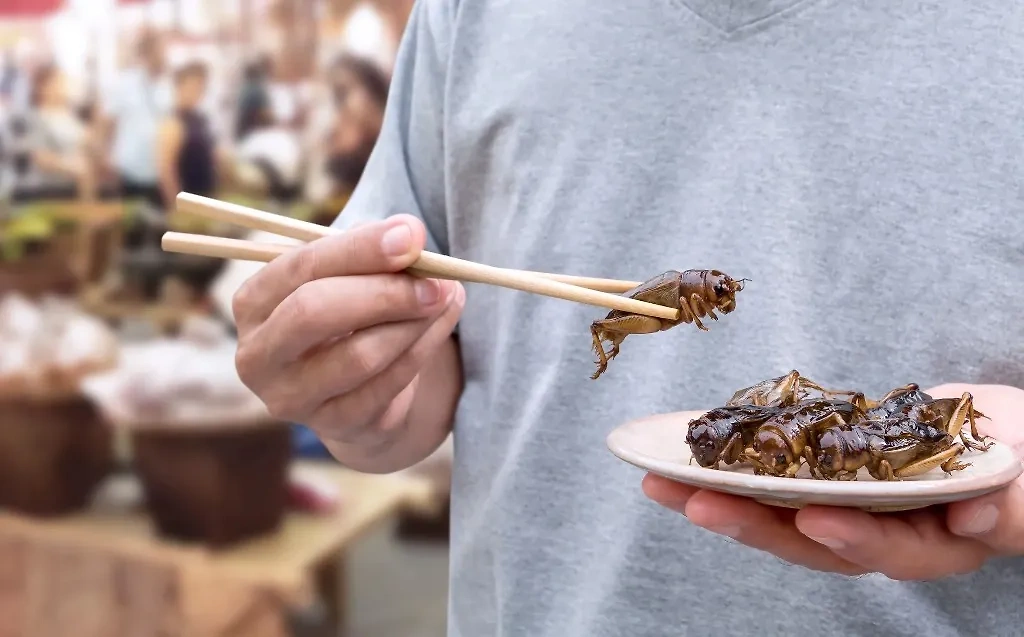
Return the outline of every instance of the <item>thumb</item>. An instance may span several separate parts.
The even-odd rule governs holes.
[[[986,544],[999,553],[1012,555],[1024,553],[1024,485],[1021,480],[1017,480],[1007,487],[985,496],[951,504],[948,509],[947,522],[950,531],[956,535],[973,538]]]

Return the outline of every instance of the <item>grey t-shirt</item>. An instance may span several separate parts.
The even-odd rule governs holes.
[[[720,405],[738,388],[795,368],[823,383],[879,393],[905,383],[979,382],[1024,386],[1024,196],[1024,4],[993,0],[750,0],[534,1],[419,0],[399,54],[385,125],[365,176],[338,225],[405,212],[423,216],[433,250],[498,266],[639,280],[668,269],[715,268],[752,280],[738,298],[738,309],[701,333],[691,326],[627,340],[606,374],[594,382],[589,324],[604,310],[472,283],[459,329],[466,382],[455,425],[449,634],[453,636],[606,637],[650,635],[968,635],[1021,635],[1024,559],[995,559],[978,573],[927,583],[894,582],[877,575],[853,579],[810,571],[706,532],[643,498],[639,471],[612,457],[604,439],[616,425],[644,415]]]

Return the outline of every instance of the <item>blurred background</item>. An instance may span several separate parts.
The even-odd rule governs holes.
[[[262,635],[437,636],[445,635],[450,441],[418,467],[388,477],[356,474],[331,459],[308,430],[273,420],[235,375],[231,296],[261,265],[162,252],[159,237],[168,230],[257,239],[258,234],[176,213],[173,197],[182,190],[327,225],[333,221],[359,179],[378,135],[393,61],[413,0],[0,0],[0,637],[106,637]]]

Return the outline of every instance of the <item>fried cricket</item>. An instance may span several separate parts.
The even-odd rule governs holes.
[[[783,376],[771,378],[735,392],[726,405],[709,411],[689,423],[686,439],[694,460],[702,467],[720,469],[722,465],[750,465],[756,474],[795,478],[805,463],[814,479],[855,480],[862,468],[875,480],[892,481],[917,476],[939,467],[948,474],[971,466],[960,458],[967,451],[986,452],[993,444],[978,431],[976,420],[986,416],[975,408],[972,395],[966,392],[958,398],[933,398],[913,383],[894,389],[874,401],[861,392],[828,389],[793,370]]]
[[[603,319],[594,321],[591,326],[593,348],[598,358],[597,369],[591,378],[596,380],[607,370],[608,362],[619,354],[621,342],[630,334],[649,334],[670,329],[682,323],[695,324],[697,328],[704,331],[708,329],[701,320],[704,316],[718,321],[716,310],[726,315],[736,309],[736,293],[743,289],[745,280],[737,280],[717,270],[687,270],[682,272],[668,271],[623,294],[630,298],[679,309],[679,319],[671,320],[614,310]],[[606,351],[604,342],[611,343],[611,348]]]

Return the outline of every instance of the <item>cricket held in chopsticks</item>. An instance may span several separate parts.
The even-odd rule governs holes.
[[[596,371],[590,378],[597,379],[606,371],[610,360],[618,356],[622,341],[630,334],[649,334],[669,329],[682,323],[693,324],[702,331],[708,331],[701,318],[718,319],[715,310],[727,315],[736,309],[736,293],[742,290],[746,279],[735,279],[717,270],[668,271],[643,282],[626,281],[499,268],[425,251],[407,271],[414,276],[447,279],[498,286],[610,309],[605,318],[594,321],[590,327],[593,348],[598,357]],[[263,231],[306,242],[313,241],[343,231],[189,193],[179,193],[176,206],[180,212]],[[219,258],[268,262],[290,250],[293,246],[172,232],[163,236],[162,247],[167,251]],[[612,344],[610,350],[605,351],[604,342]]]

